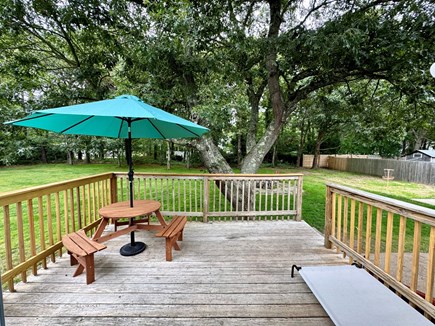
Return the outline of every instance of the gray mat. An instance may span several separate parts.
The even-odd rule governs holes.
[[[370,325],[395,326],[417,326],[434,325],[431,322],[377,280],[367,272],[354,266],[345,265],[343,266],[324,266],[302,267],[300,273],[303,278],[332,320],[336,325],[351,326],[366,326]]]

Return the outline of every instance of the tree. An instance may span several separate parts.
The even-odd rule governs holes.
[[[80,0],[57,1],[3,0],[1,23],[2,75],[12,80],[19,75],[23,80],[22,91],[37,97],[32,108],[51,107],[104,98],[128,91],[166,110],[208,125],[212,130],[210,134],[191,143],[200,153],[209,172],[232,173],[232,169],[221,151],[225,144],[234,143],[233,138],[238,137],[246,149],[240,167],[242,173],[255,173],[286,124],[300,108],[302,101],[312,97],[322,89],[368,80],[382,80],[409,97],[410,104],[433,99],[433,87],[428,83],[427,64],[434,61],[434,26],[432,20],[434,6],[430,0],[334,1],[244,1],[238,0],[216,1],[162,1]],[[270,120],[261,118],[263,110],[271,111]]]
[[[353,113],[346,128],[342,128],[341,137],[341,152],[359,154],[378,154],[385,157],[396,157],[413,151],[417,147],[423,146],[429,142],[424,135],[430,135],[435,112],[429,105],[424,95],[420,100],[399,92],[386,81],[364,81],[349,84],[347,94],[343,94],[342,98],[345,102],[347,110]]]
[[[335,135],[340,134],[342,129],[350,119],[352,115],[351,111],[344,101],[342,100],[343,96],[338,88],[335,92],[332,88],[317,91],[304,101],[301,101],[301,104],[307,106],[304,113],[309,115],[310,127],[314,129],[315,134],[314,155],[312,168],[317,168],[319,165],[321,146],[327,139],[335,136]]]
[[[14,1],[4,0],[0,9],[0,27],[4,33],[0,36],[1,89],[5,90],[10,98],[19,97],[23,110],[19,111],[11,118],[21,118],[31,110],[40,109],[67,105],[106,98],[113,93],[115,87],[112,79],[113,71],[117,64],[123,47],[121,43],[124,36],[130,32],[129,27],[142,19],[134,12],[139,5],[122,1],[92,1],[20,0]],[[83,137],[82,142],[88,154],[89,138]],[[70,162],[73,148],[65,147]]]
[[[427,84],[427,76],[421,74],[423,64],[427,65],[427,58],[433,57],[433,46],[426,36],[433,35],[434,28],[430,18],[434,8],[430,1],[311,1],[308,7],[304,7],[305,3],[292,1],[217,1],[164,4],[165,12],[157,3],[149,12],[154,10],[158,28],[147,44],[152,46],[153,57],[159,56],[158,69],[165,72],[158,77],[159,84],[182,92],[183,103],[190,113],[197,111],[199,119],[208,119],[210,128],[220,130],[221,123],[211,118],[215,110],[209,103],[214,101],[199,90],[216,84],[212,77],[225,76],[226,84],[244,88],[250,105],[249,126],[256,126],[258,99],[268,95],[268,104],[273,114],[271,120],[260,135],[258,126],[250,128],[246,137],[248,150],[241,164],[241,173],[255,173],[291,115],[298,109],[298,104],[320,89],[362,80],[385,80],[404,92],[418,94],[422,89],[410,87],[413,81],[418,81],[419,85]],[[202,154],[203,161],[210,172],[231,173],[231,169],[216,145],[220,140],[221,133],[213,132],[193,144]],[[254,131],[256,143],[252,144]],[[156,75],[152,68],[151,75]]]

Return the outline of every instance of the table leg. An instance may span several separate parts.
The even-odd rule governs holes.
[[[156,216],[158,219],[160,223],[163,227],[166,227],[167,225],[164,219],[164,218],[161,213],[160,210],[156,210],[158,211],[155,211]]]
[[[104,231],[106,226],[108,225],[109,219],[103,217],[92,239],[93,240],[97,242],[99,242],[98,240],[101,236]]]

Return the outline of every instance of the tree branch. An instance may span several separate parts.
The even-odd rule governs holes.
[[[53,53],[57,55],[58,58],[74,66],[75,62],[69,59],[65,56],[64,56],[62,52],[58,51],[54,45],[50,42],[47,39],[47,38],[39,34],[34,28],[34,26],[29,23],[25,20],[23,20],[20,25],[26,29],[30,34],[34,36],[38,39],[49,48],[50,48]]]
[[[67,43],[75,60],[77,67],[80,67],[81,64],[79,59],[74,45],[70,36],[65,30],[63,27],[63,26],[57,18],[55,15],[53,18],[57,25],[60,29],[63,35],[63,37],[62,37]]]

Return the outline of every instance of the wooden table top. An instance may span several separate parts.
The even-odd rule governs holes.
[[[130,207],[130,201],[119,202],[103,207],[99,209],[99,213],[102,217],[114,219],[123,218],[131,218],[135,217],[149,214],[159,210],[161,206],[160,202],[153,200],[134,200],[133,207]]]

